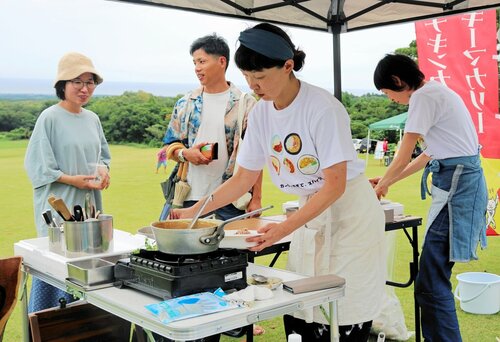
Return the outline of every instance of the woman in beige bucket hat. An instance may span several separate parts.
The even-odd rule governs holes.
[[[51,106],[43,111],[38,118],[29,142],[25,158],[25,168],[34,188],[34,210],[37,233],[38,237],[47,236],[47,223],[43,220],[42,213],[52,208],[46,200],[52,194],[62,199],[71,210],[76,205],[84,206],[88,194],[95,209],[103,213],[101,191],[109,186],[110,151],[99,118],[94,112],[83,108],[90,100],[97,85],[104,80],[89,58],[77,52],[71,52],[64,55],[59,62],[57,75],[54,84],[59,103]],[[72,301],[72,296],[33,277],[33,283],[28,311],[32,312],[59,305],[59,298],[64,297],[67,302]],[[63,220],[53,211],[52,215],[59,223]]]

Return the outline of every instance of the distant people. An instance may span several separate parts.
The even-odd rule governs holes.
[[[201,87],[186,94],[176,102],[163,142],[165,145],[164,149],[168,151],[167,156],[175,161],[188,162],[189,166],[187,176],[187,181],[191,188],[184,203],[184,207],[190,207],[231,177],[234,169],[239,139],[242,129],[246,127],[247,116],[257,101],[248,93],[243,99],[242,92],[232,83],[227,81],[225,75],[229,61],[229,48],[226,41],[222,37],[212,34],[200,38],[194,41],[190,48],[190,53],[193,59],[195,73],[200,82]],[[261,189],[262,177],[252,185],[252,197],[246,210],[252,211],[261,207]],[[245,210],[238,209],[231,203],[215,211],[216,217],[225,220],[243,214]],[[201,148],[210,143],[213,148],[217,142],[217,159],[213,158],[202,153]],[[241,109],[243,116],[243,127],[238,127],[238,118]]]
[[[382,142],[382,159],[381,157],[380,161],[381,163],[383,159],[384,163],[385,161],[389,156],[388,151],[388,143],[387,138],[383,138],[385,139]]]
[[[289,36],[279,27],[263,22],[240,33],[240,45],[235,54],[235,61],[251,89],[261,98],[252,111],[243,143],[237,159],[239,167],[235,175],[216,190],[204,211],[209,212],[232,201],[243,194],[257,179],[266,165],[273,183],[284,192],[300,196],[300,208],[284,221],[267,224],[258,230],[262,235],[246,239],[257,244],[251,251],[259,251],[271,246],[286,236],[292,235],[287,269],[308,276],[336,274],[346,279],[345,296],[338,302],[340,341],[367,341],[373,319],[380,313],[386,277],[385,222],[382,208],[368,180],[364,175],[364,163],[358,159],[352,141],[349,117],[343,105],[327,91],[297,79],[295,75],[304,65],[305,53],[294,45]],[[329,324],[319,307],[284,316],[285,333],[298,332],[304,341],[329,341]],[[189,209],[173,209],[173,217],[190,218],[200,207],[201,201]]]
[[[412,154],[412,159],[414,159],[418,157],[422,152],[425,147],[425,144],[421,137],[417,139],[417,142],[415,146],[414,150]]]
[[[157,159],[156,174],[158,174],[160,167],[164,166],[163,167],[164,173],[166,173],[167,161],[167,155],[166,150],[162,148],[157,154]]]
[[[37,237],[48,236],[47,224],[42,217],[42,213],[51,208],[47,200],[51,194],[62,199],[69,209],[77,205],[84,205],[86,196],[89,193],[96,210],[103,212],[101,190],[107,189],[110,183],[109,168],[111,158],[109,148],[98,116],[93,112],[83,108],[90,100],[97,85],[104,81],[89,58],[77,52],[71,52],[64,55],[59,62],[57,75],[54,84],[56,94],[60,101],[46,109],[41,113],[37,120],[27,148],[24,164],[34,190],[34,213]],[[59,305],[59,298],[64,297],[68,303],[74,300],[72,296],[34,277],[33,278],[29,304],[29,313]],[[53,211],[53,215],[60,222],[60,217]],[[101,181],[95,181],[98,175]]]
[[[420,258],[420,266],[415,285],[416,297],[422,312],[422,330],[425,341],[462,341],[460,333],[450,279],[454,262],[466,262],[477,259],[476,246],[486,247],[486,223],[485,214],[488,200],[485,181],[480,161],[478,137],[470,113],[460,96],[439,82],[433,81],[425,81],[424,75],[412,59],[403,55],[389,54],[379,61],[374,73],[374,85],[396,103],[409,105],[405,132],[398,153],[383,177],[372,180],[379,198],[387,194],[389,186],[425,167],[422,178],[421,195],[424,199],[428,193],[427,182],[428,173],[432,172],[432,202],[427,221],[427,231]],[[420,136],[427,146],[418,157],[410,162],[412,153]]]

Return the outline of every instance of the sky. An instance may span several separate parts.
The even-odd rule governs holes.
[[[103,76],[105,81],[122,82],[184,83],[197,84],[192,59],[189,53],[189,46],[196,38],[216,32],[228,41],[232,56],[235,50],[239,32],[258,23],[253,21],[245,21],[164,8],[101,0],[0,0],[0,78],[33,79],[54,79],[60,57],[68,51],[78,51],[90,57],[96,68]],[[400,24],[384,27],[341,34],[342,74],[342,89],[355,93],[376,92],[372,82],[373,71],[378,61],[387,53],[393,52],[396,48],[407,47],[415,37],[414,24]],[[300,79],[333,91],[332,37],[330,33],[281,26],[291,37],[296,46],[306,52],[305,66],[297,75]],[[245,81],[240,72],[231,60],[227,73],[227,79],[239,85],[244,85]]]

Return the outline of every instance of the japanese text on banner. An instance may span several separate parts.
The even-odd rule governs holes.
[[[488,222],[488,235],[500,235],[500,228],[496,227],[496,222],[500,222],[500,216],[497,212],[500,190],[500,124],[500,116],[498,108],[498,73],[496,27],[496,10],[489,10],[461,14],[456,16],[449,16],[415,23],[420,70],[424,72],[426,79],[439,81],[455,91],[461,96],[468,108],[476,128],[481,146],[481,155],[487,183],[489,200],[487,216]]]

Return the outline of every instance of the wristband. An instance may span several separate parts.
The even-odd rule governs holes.
[[[184,149],[180,149],[177,155],[177,159],[181,162],[185,162],[186,161],[183,155],[183,153]]]

